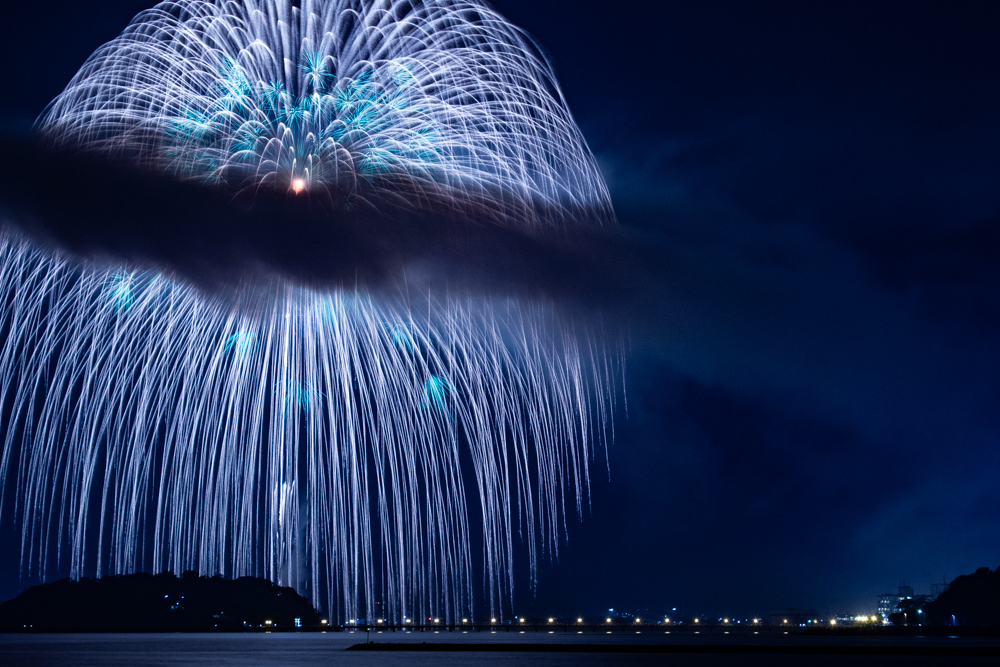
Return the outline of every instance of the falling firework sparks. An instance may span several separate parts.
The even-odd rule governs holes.
[[[549,305],[510,298],[369,293],[363,290],[316,289],[269,277],[266,288],[212,295],[152,269],[80,262],[9,233],[0,249],[2,419],[4,438],[0,472],[22,531],[22,568],[39,574],[67,566],[72,576],[166,569],[267,577],[296,587],[340,619],[372,617],[374,601],[384,600],[386,618],[470,615],[477,592],[471,532],[482,526],[482,586],[497,615],[513,593],[516,533],[524,536],[533,579],[540,554],[556,552],[571,504],[580,514],[588,490],[588,460],[611,418],[618,365],[595,334],[570,325]],[[234,193],[278,190],[327,205],[333,225],[338,210],[423,210],[537,232],[614,224],[606,188],[554,82],[550,68],[525,36],[479,2],[302,1],[300,8],[284,0],[167,2],[139,15],[122,35],[95,53],[39,122],[48,142],[128,158],[132,163]]]

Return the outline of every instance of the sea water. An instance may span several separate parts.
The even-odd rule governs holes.
[[[107,666],[292,667],[329,667],[378,666],[447,667],[453,665],[488,665],[492,667],[535,665],[550,667],[577,665],[662,665],[704,667],[739,665],[834,665],[849,664],[853,667],[877,667],[936,665],[996,665],[996,657],[962,657],[851,655],[699,654],[672,653],[666,654],[524,652],[346,651],[349,646],[367,641],[447,643],[480,642],[623,644],[674,642],[687,645],[701,643],[744,645],[790,643],[821,645],[831,639],[764,636],[717,637],[663,636],[647,633],[630,635],[601,633],[493,632],[371,632],[282,633],[41,634],[0,634],[0,664],[4,667],[71,665],[75,667]],[[978,645],[977,640],[906,638],[891,642],[909,646]],[[872,641],[844,637],[845,643],[863,643]]]

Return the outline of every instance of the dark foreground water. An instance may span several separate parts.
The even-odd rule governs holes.
[[[61,634],[40,635],[0,634],[0,664],[4,667],[63,665],[81,666],[119,666],[290,667],[418,666],[484,665],[488,667],[598,665],[660,665],[708,667],[738,665],[850,665],[854,667],[919,667],[923,665],[998,665],[997,657],[970,657],[907,655],[862,655],[686,654],[482,652],[361,652],[344,650],[349,646],[366,641],[364,633],[332,632],[328,633],[218,634]],[[731,637],[663,636],[650,633],[633,635],[462,632],[416,633],[371,633],[372,642],[465,642],[627,644],[669,643],[687,645],[719,644],[804,646],[841,645],[899,645],[918,648],[946,646],[998,646],[998,641],[949,638],[902,638],[877,640],[858,638],[823,639],[767,635]]]

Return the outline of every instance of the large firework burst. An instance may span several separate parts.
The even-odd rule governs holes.
[[[38,574],[67,566],[72,575],[165,569],[264,575],[299,588],[340,618],[372,617],[375,600],[386,600],[386,618],[468,615],[477,596],[472,543],[482,543],[482,585],[496,614],[513,591],[516,533],[523,535],[533,573],[540,549],[555,552],[570,501],[579,513],[586,494],[590,448],[601,439],[615,391],[615,365],[591,331],[569,325],[551,305],[521,299],[314,288],[271,276],[264,286],[208,294],[161,268],[79,261],[10,233],[0,249],[0,361],[4,438],[0,472],[22,530],[24,569]],[[417,211],[537,233],[614,224],[607,190],[555,83],[551,69],[531,40],[482,3],[457,1],[265,0],[198,2],[165,2],[139,15],[121,35],[94,54],[39,121],[40,133],[52,144],[100,153],[250,199],[263,188],[322,203],[331,226],[341,213]]]

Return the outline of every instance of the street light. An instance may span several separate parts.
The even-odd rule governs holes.
[[[553,618],[549,618],[548,621],[549,625],[550,624],[554,622],[554,620]]]
[[[606,619],[606,621],[609,625],[612,621],[612,620],[610,617]]]
[[[582,623],[583,621],[583,619],[582,618],[578,618],[577,621],[577,623]]]

